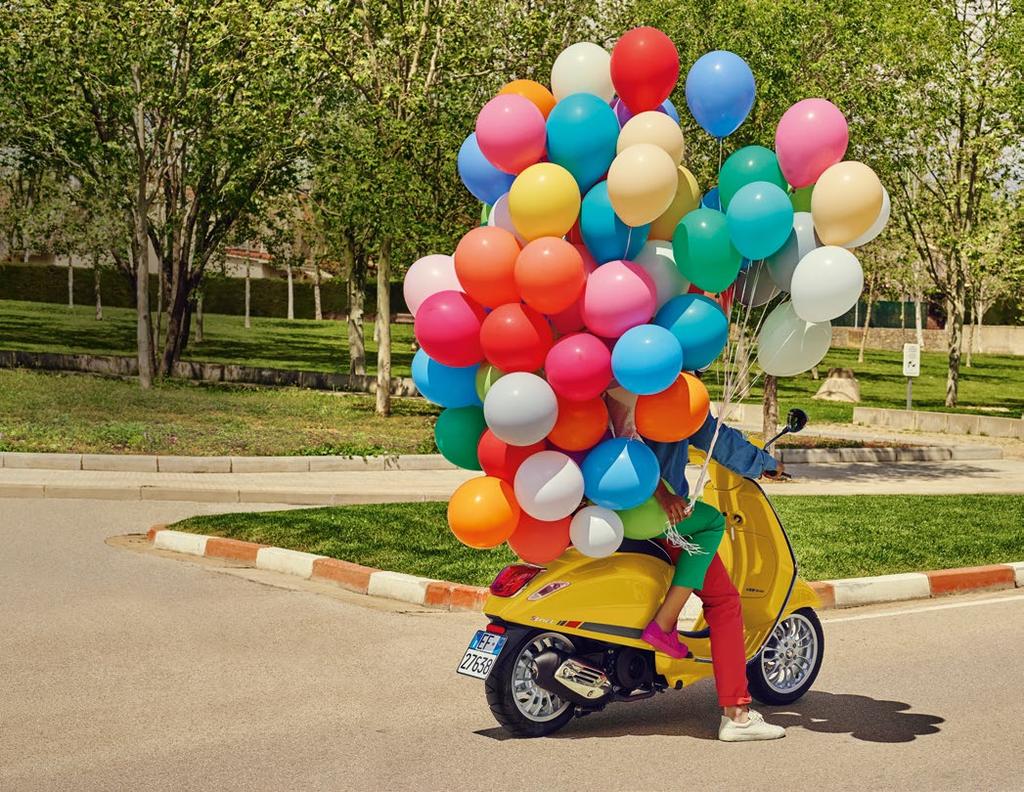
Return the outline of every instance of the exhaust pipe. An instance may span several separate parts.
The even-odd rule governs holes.
[[[551,693],[579,705],[592,705],[612,694],[612,684],[603,670],[557,649],[550,649],[536,656],[535,661],[537,671],[536,682]]]

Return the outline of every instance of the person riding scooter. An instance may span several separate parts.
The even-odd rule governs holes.
[[[724,741],[745,741],[784,738],[784,728],[766,723],[761,715],[748,707],[751,701],[747,683],[741,600],[717,551],[726,527],[722,513],[702,502],[691,503],[688,499],[689,487],[685,476],[689,443],[706,452],[711,446],[718,420],[709,414],[701,428],[692,437],[676,442],[645,441],[659,460],[662,478],[654,495],[673,527],[673,537],[665,542],[670,553],[678,553],[674,576],[664,600],[641,637],[657,651],[676,658],[686,657],[689,649],[679,639],[677,629],[678,618],[691,593],[696,593],[703,603],[704,616],[710,629],[711,657],[719,702],[722,711],[718,738]],[[715,461],[743,477],[781,476],[782,464],[771,455],[747,441],[741,432],[722,424],[711,456]],[[634,436],[633,413],[636,398],[619,389],[609,393],[608,407],[615,436]]]

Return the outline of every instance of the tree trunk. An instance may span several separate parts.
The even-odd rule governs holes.
[[[292,267],[290,263],[287,266],[287,316],[288,320],[294,320],[294,294],[293,287],[294,283],[293,278]]]
[[[967,327],[967,334],[966,353],[965,366],[970,369],[973,365],[974,327],[974,321],[973,314],[976,309],[972,304],[971,316],[965,320]]]
[[[875,294],[875,279],[873,276],[869,282],[868,295],[865,317],[861,342],[859,349],[858,362],[863,364],[866,344],[870,328],[871,315]]]
[[[763,411],[763,420],[762,431],[765,441],[774,436],[778,430],[778,413],[777,380],[775,376],[765,374],[764,380]]]
[[[321,273],[319,263],[319,259],[315,259],[313,263],[314,279],[313,289],[314,301],[314,317],[316,321],[322,321],[323,317],[321,298]]]
[[[94,294],[95,296],[95,318],[98,322],[103,320],[103,316],[101,292],[101,273],[99,265],[99,256],[94,254],[93,259]]]
[[[974,317],[975,321],[975,330],[973,334],[974,351],[979,354],[983,353],[982,336],[983,320],[989,304],[988,301],[977,301],[975,305]]]
[[[167,307],[167,328],[164,348],[161,357],[160,371],[163,376],[171,376],[174,365],[179,359],[189,340],[189,328],[193,304],[192,292],[196,285],[196,280],[183,273],[174,280],[175,291],[169,295],[169,303]]]
[[[68,308],[74,308],[74,273],[73,260],[69,255],[68,268]]]
[[[204,341],[204,324],[203,301],[203,295],[200,291],[196,303],[195,326],[195,343],[201,343]]]
[[[347,319],[349,362],[349,372],[354,375],[365,375],[365,345],[363,320],[365,304],[365,261],[356,256],[352,240],[347,238],[343,249],[348,277],[348,312]]]
[[[917,294],[915,300],[915,326],[917,341],[917,343],[922,351],[924,350],[923,319],[922,321],[922,307],[923,295]]]
[[[378,339],[376,409],[377,414],[385,417],[390,415],[391,409],[390,381],[391,375],[390,300],[390,238],[384,238],[381,243],[380,254],[378,258],[377,277],[377,315],[376,320]]]
[[[947,316],[948,368],[945,401],[945,407],[957,407],[958,395],[958,387],[965,308],[962,296],[958,296],[948,302],[950,310]]]
[[[148,203],[146,199],[146,178],[143,173],[139,181],[134,222],[133,252],[135,256],[135,279],[137,318],[137,353],[140,387],[144,389],[152,388],[155,364],[153,348],[152,323],[149,302],[149,270]]]
[[[244,288],[244,301],[245,305],[244,324],[245,329],[251,328],[251,320],[250,316],[251,298],[250,263],[246,261]]]

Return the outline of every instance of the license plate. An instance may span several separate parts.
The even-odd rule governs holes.
[[[457,669],[457,673],[476,678],[484,679],[488,676],[505,644],[507,636],[490,633],[484,630],[479,630],[474,635]]]

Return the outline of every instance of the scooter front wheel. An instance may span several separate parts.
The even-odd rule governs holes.
[[[810,608],[804,608],[791,613],[780,621],[759,654],[747,664],[748,683],[751,695],[760,702],[770,705],[787,705],[801,698],[813,684],[821,667],[824,650],[824,637],[820,622],[815,612]]]
[[[551,648],[572,652],[576,649],[568,637],[559,633],[531,630],[514,646],[508,648],[501,656],[485,682],[486,697],[493,715],[500,725],[513,735],[525,737],[538,737],[550,734],[565,726],[574,716],[574,708],[571,702],[565,700],[539,686],[536,681],[536,656]]]

